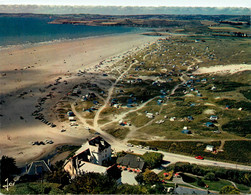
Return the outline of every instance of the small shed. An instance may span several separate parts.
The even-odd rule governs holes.
[[[147,112],[146,117],[150,118],[154,118],[154,117],[153,113],[148,113]]]
[[[49,166],[49,164],[48,164],[43,160],[39,160],[41,161],[34,161],[27,165],[26,168],[26,174],[31,175],[38,175],[43,173],[44,172],[51,172],[51,170]]]
[[[67,114],[69,116],[75,116],[74,112],[70,111],[68,111]]]
[[[206,148],[207,151],[213,152],[214,148],[215,147],[211,145],[207,145]]]
[[[190,130],[184,129],[182,131],[183,134],[192,134],[192,132]]]
[[[195,119],[191,116],[189,116],[186,118],[190,121],[194,120]]]
[[[214,124],[211,122],[207,122],[206,125],[208,127],[214,127]]]
[[[218,116],[214,115],[211,115],[210,118],[211,121],[217,121],[218,120]]]

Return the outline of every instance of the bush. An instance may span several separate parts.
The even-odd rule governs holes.
[[[9,178],[9,182],[12,177],[12,175],[17,174],[20,172],[20,171],[16,165],[16,162],[14,158],[6,156],[2,156],[1,160],[0,161],[0,165],[1,171],[0,169],[1,186],[5,183],[5,179]]]
[[[145,169],[147,170],[143,173],[143,178],[145,183],[148,184],[154,184],[159,182],[160,180],[157,174],[152,171],[149,170],[149,169]]]
[[[212,181],[216,181],[217,179],[217,178],[213,172],[209,172],[205,175],[204,179],[207,180]]]
[[[244,171],[232,169],[226,169],[217,167],[209,166],[205,166],[187,163],[181,162],[179,162],[174,165],[170,165],[167,169],[169,170],[172,169],[176,172],[180,172],[178,171],[184,172],[191,173],[195,175],[203,176],[208,174],[210,175],[211,173],[215,174],[215,178],[218,178],[225,179],[249,186],[251,186],[251,171]]]
[[[251,134],[251,130],[250,125],[251,127],[251,121],[248,119],[244,120],[238,120],[230,121],[229,123],[222,125],[222,129],[225,131],[227,131],[238,135],[241,136],[245,137],[247,135]]]
[[[148,168],[154,168],[160,166],[162,162],[163,158],[163,154],[159,153],[151,152],[145,152],[147,153],[143,154],[143,156],[142,156],[147,165]]]
[[[224,186],[222,189],[221,187],[220,194],[240,194],[239,190],[237,189],[233,186]]]
[[[71,184],[65,186],[65,193],[80,194],[80,193],[89,194],[97,194],[104,193],[108,194],[113,193],[116,191],[116,181],[112,179],[106,175],[95,173],[87,173],[74,179]]]
[[[205,183],[199,178],[197,178],[197,185],[201,187],[205,187]]]
[[[143,184],[144,180],[143,178],[143,174],[141,173],[140,173],[135,176],[135,180],[140,184]]]

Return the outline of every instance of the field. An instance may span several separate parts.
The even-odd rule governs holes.
[[[222,146],[220,141],[215,141],[213,142],[204,140],[203,142],[199,141],[163,141],[143,141],[129,140],[130,143],[137,145],[155,147],[161,150],[174,153],[178,153],[187,155],[192,156],[196,156],[200,155],[208,159],[224,161],[232,162],[236,162],[250,165],[251,163],[251,141],[225,141],[224,144],[223,151],[219,150]],[[210,152],[205,150],[207,145],[211,145],[214,146],[216,152]]]
[[[237,25],[230,22],[222,22],[206,20],[195,20],[191,22],[183,21],[175,25],[153,29],[151,33],[156,33],[161,38],[154,42],[127,54],[109,66],[105,66],[102,70],[103,75],[98,77],[95,81],[89,80],[74,87],[74,89],[80,88],[83,92],[71,98],[72,100],[64,103],[65,108],[59,106],[59,116],[62,121],[66,121],[65,113],[71,109],[75,109],[77,122],[86,126],[90,133],[103,131],[124,142],[131,142],[137,144],[153,146],[171,152],[193,155],[201,155],[212,159],[250,164],[251,160],[249,156],[250,152],[245,148],[250,148],[251,128],[251,102],[250,98],[251,64],[250,38],[247,33],[251,32],[245,22]],[[203,151],[208,144],[213,145],[215,149],[214,153]],[[88,93],[96,94],[92,98],[82,99]],[[104,61],[93,70],[97,72],[101,66]]]

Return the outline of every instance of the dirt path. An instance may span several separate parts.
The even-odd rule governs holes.
[[[98,126],[98,121],[100,118],[100,114],[104,109],[105,108],[107,107],[109,103],[114,90],[114,88],[123,76],[128,73],[128,72],[131,68],[131,67],[137,63],[139,62],[137,61],[136,61],[130,65],[127,70],[122,73],[116,80],[112,85],[108,91],[108,95],[106,99],[105,100],[104,105],[99,108],[95,115],[93,123],[95,125],[93,125],[95,130],[100,131],[101,131],[99,124]]]
[[[81,123],[84,123],[82,124],[86,127],[93,128],[93,126],[91,126],[86,122],[86,118],[85,120],[76,110],[74,105],[72,104],[71,103],[71,108],[76,117],[79,119]]]
[[[225,143],[226,140],[221,140],[221,144],[218,150],[219,151],[223,151],[223,150]]]
[[[221,65],[206,67],[202,67],[195,71],[194,74],[206,74],[210,73],[215,74],[224,74],[228,73],[233,74],[239,72],[249,70],[250,72],[251,68],[251,64],[233,64],[231,65]]]

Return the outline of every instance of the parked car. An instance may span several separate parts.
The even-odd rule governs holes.
[[[197,156],[194,158],[202,160],[205,158],[201,156]]]
[[[155,147],[151,147],[150,149],[154,151],[158,151],[159,150]]]
[[[129,147],[133,147],[133,144],[129,143],[126,145]]]

